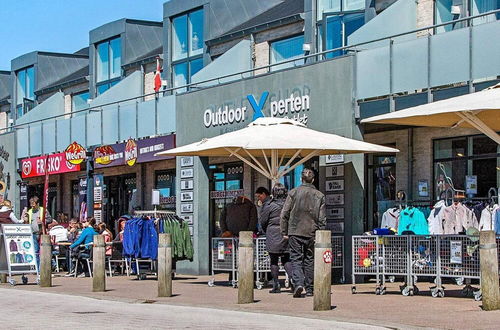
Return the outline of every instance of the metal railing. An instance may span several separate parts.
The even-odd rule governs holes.
[[[130,102],[135,101],[137,109],[137,104],[141,104],[145,99],[154,97],[155,107],[155,129],[152,135],[166,134],[166,132],[158,132],[158,102],[165,96],[173,95],[180,91],[184,91],[189,92],[239,80],[250,78],[264,74],[277,72],[288,68],[280,69],[285,65],[289,64],[298,67],[328,60],[330,55],[338,52],[342,54],[354,54],[355,56],[359,53],[369,49],[362,46],[388,41],[388,47],[392,47],[393,41],[398,38],[415,34],[426,31],[428,36],[434,34],[437,28],[464,22],[465,27],[469,27],[473,26],[473,20],[491,15],[499,16],[500,9],[477,15],[463,18],[444,23],[434,25],[420,28],[413,30],[367,41],[351,45],[340,47],[302,56],[301,58],[296,58],[233,73],[179,86],[167,88],[162,91],[144,94],[139,96],[132,97],[94,106],[80,110],[35,120],[26,123],[13,125],[5,128],[0,128],[0,134],[14,130],[25,129],[29,129],[39,124],[41,133],[41,142],[43,143],[43,123],[65,118],[69,120],[80,115],[85,115],[85,125],[87,125],[87,118],[91,113],[99,112],[102,119],[104,111],[115,109],[120,112],[120,105]],[[58,144],[57,129],[56,130],[54,140],[56,150]],[[104,127],[101,127],[101,141],[104,140],[102,136]],[[138,115],[136,110],[136,115],[135,122],[138,123]],[[29,150],[28,155],[30,156],[35,154]],[[41,154],[45,150],[43,145],[41,147]],[[272,71],[277,66],[280,70]],[[394,91],[389,90],[389,95]],[[231,78],[235,80],[226,81]],[[87,141],[87,132],[85,138]]]

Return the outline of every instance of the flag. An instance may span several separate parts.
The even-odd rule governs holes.
[[[154,91],[157,92],[159,91],[162,85],[161,74],[160,59],[158,56],[156,59],[157,63],[157,67],[155,72],[154,81]]]

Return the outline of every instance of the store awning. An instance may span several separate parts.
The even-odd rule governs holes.
[[[184,146],[155,154],[161,156],[169,155],[184,156],[231,157],[238,158],[271,180],[276,181],[281,177],[313,157],[321,155],[364,153],[395,153],[399,150],[313,130],[300,123],[293,120],[287,119],[265,117],[256,120],[246,127],[240,130],[209,138]]]
[[[456,127],[475,128],[500,144],[500,135],[496,132],[500,132],[500,83],[485,90],[478,92],[430,103],[361,120],[361,123],[391,124],[411,126],[438,127],[447,127],[452,128]]]

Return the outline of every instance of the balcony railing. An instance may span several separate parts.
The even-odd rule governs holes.
[[[445,23],[426,27],[388,37],[303,56],[299,62],[297,58],[168,89],[157,93],[152,93],[108,103],[67,114],[60,115],[0,129],[0,133],[14,129],[17,133],[17,158],[49,153],[63,150],[74,140],[86,146],[109,144],[128,139],[167,134],[175,132],[175,95],[177,90],[188,90],[193,91],[235,80],[243,79],[278,71],[273,68],[289,63],[297,67],[306,64],[327,60],[328,54],[342,51],[355,58],[353,70],[355,74],[354,99],[363,99],[463,82],[471,82],[476,79],[484,79],[500,75],[500,20],[475,26],[473,21],[489,15],[499,15],[500,9],[490,12]],[[464,22],[465,28],[435,35],[432,34],[437,27]],[[408,41],[410,35],[415,37]]]

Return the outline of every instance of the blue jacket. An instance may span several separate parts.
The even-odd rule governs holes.
[[[417,235],[429,235],[428,224],[426,219],[421,211],[413,207],[409,207],[405,209],[400,213],[400,218],[398,228],[398,235],[400,235],[406,231],[410,231]]]
[[[123,255],[128,257],[157,259],[158,239],[158,234],[154,225],[154,221],[140,218],[136,218],[127,221],[125,227],[123,237]]]
[[[88,244],[93,242],[93,236],[98,234],[97,233],[94,229],[93,227],[86,227],[82,232],[78,239],[72,244],[71,244],[70,248],[74,248],[82,244],[85,244],[88,248]]]

